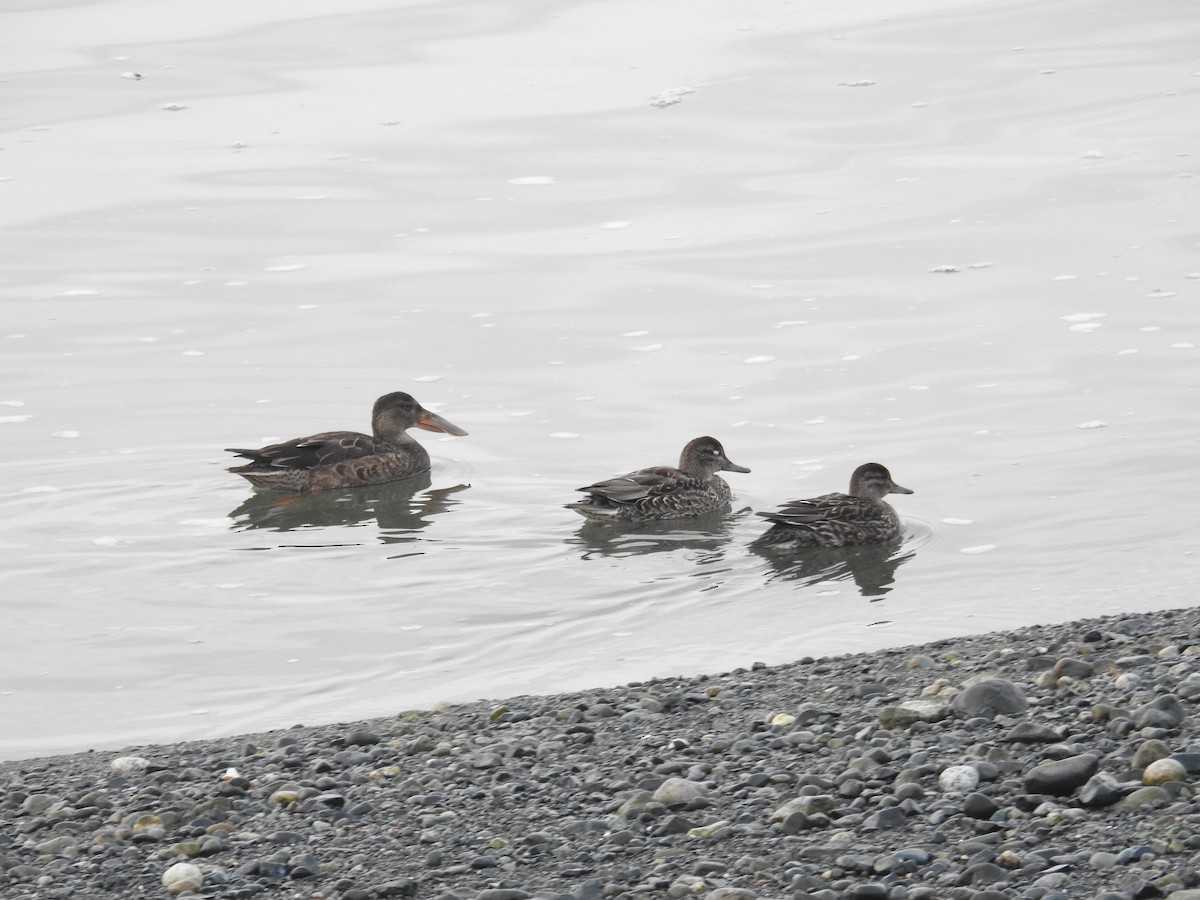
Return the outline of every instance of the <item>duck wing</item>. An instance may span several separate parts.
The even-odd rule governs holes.
[[[584,493],[605,499],[613,503],[628,504],[693,488],[703,488],[703,482],[673,467],[661,466],[648,468],[609,479],[577,489]]]
[[[804,500],[790,501],[774,512],[758,512],[757,514],[775,523],[797,527],[813,526],[828,521],[854,521],[866,517],[872,510],[873,504],[861,498],[841,493],[834,493]]]
[[[253,467],[287,468],[307,470],[335,464],[339,462],[373,456],[392,450],[392,445],[369,435],[355,432],[336,431],[316,434],[254,449],[227,448],[227,451],[250,460]]]

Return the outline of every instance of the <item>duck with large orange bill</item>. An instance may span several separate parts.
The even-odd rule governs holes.
[[[303,492],[374,485],[405,479],[429,470],[430,458],[426,449],[406,432],[411,427],[464,437],[466,432],[438,414],[425,409],[408,393],[394,392],[377,398],[372,413],[372,435],[346,431],[324,432],[255,449],[227,448],[229,452],[250,460],[247,464],[230,467],[229,471],[244,477],[257,488]]]

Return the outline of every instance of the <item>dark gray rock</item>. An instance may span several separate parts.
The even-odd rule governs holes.
[[[1005,736],[1003,740],[1013,743],[1051,743],[1062,739],[1062,735],[1058,729],[1027,721],[1016,724]]]
[[[863,829],[868,831],[893,829],[902,827],[907,823],[907,818],[901,809],[894,807],[888,807],[868,816],[862,825]]]
[[[1095,808],[1109,806],[1117,802],[1126,793],[1115,777],[1107,773],[1099,772],[1088,779],[1079,792],[1079,801],[1085,806]]]
[[[964,797],[962,801],[962,810],[964,814],[972,818],[982,820],[988,819],[998,811],[999,807],[991,797],[979,792],[972,792]]]
[[[1024,777],[1024,787],[1029,793],[1062,796],[1068,795],[1087,782],[1098,770],[1098,758],[1090,754],[1081,754],[1067,758],[1040,764],[1031,769]]]
[[[1009,871],[991,862],[981,862],[969,865],[957,882],[961,885],[982,885],[1000,883],[1008,881],[1010,875]]]

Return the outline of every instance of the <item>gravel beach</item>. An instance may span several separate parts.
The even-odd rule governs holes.
[[[0,896],[5,898],[186,897],[344,898],[408,897],[477,900],[652,897],[751,900],[755,898],[976,898],[1200,898],[1200,811],[1193,796],[1200,769],[1200,741],[1193,706],[1200,694],[1200,611],[1186,610],[1116,616],[942,641],[926,645],[708,675],[406,712],[380,720],[0,764]]]

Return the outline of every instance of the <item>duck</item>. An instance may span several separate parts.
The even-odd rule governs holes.
[[[728,484],[715,473],[722,471],[749,473],[750,469],[732,462],[719,441],[711,436],[702,436],[689,441],[682,450],[678,467],[662,466],[646,468],[579,488],[587,497],[565,505],[588,519],[598,521],[638,522],[693,517],[719,509],[731,500],[732,492]]]
[[[240,475],[257,488],[304,492],[375,485],[402,480],[430,470],[430,458],[424,447],[405,432],[411,427],[463,437],[468,433],[436,413],[425,409],[407,392],[392,392],[379,397],[372,406],[372,435],[349,431],[323,432],[255,449],[226,448],[226,452],[248,459],[248,463],[230,467],[228,471]]]
[[[889,494],[913,494],[912,490],[895,483],[888,469],[879,463],[866,463],[855,469],[851,477],[848,493],[830,493],[809,499],[787,502],[777,512],[757,512],[774,524],[751,544],[751,549],[788,551],[811,547],[833,548],[851,545],[889,543],[902,537],[903,527],[896,510],[882,498]]]

